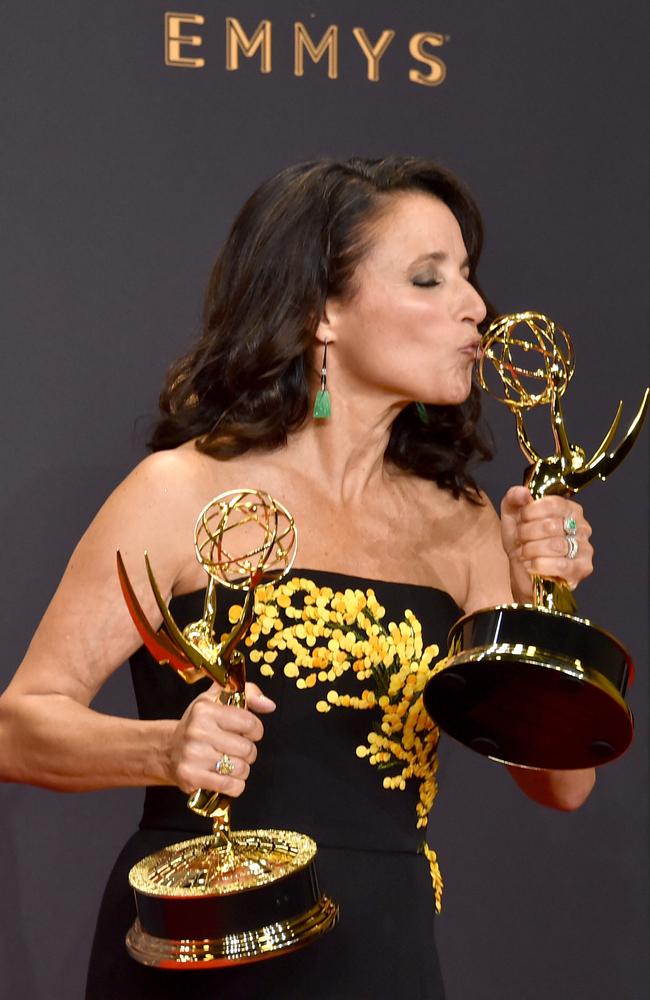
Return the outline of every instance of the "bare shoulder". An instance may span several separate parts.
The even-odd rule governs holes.
[[[150,496],[153,503],[159,500],[170,503],[181,502],[188,492],[188,486],[191,492],[200,482],[207,462],[216,463],[197,451],[192,441],[177,448],[156,452],[149,455],[138,464],[120,485],[127,493],[134,493],[145,490]]]
[[[463,510],[468,526],[472,527],[483,536],[496,535],[500,536],[500,524],[499,517],[488,495],[483,491],[479,489],[476,503],[463,497]]]
[[[15,690],[65,694],[87,705],[108,675],[141,643],[123,601],[117,574],[116,555],[120,551],[133,586],[153,626],[161,619],[147,580],[144,553],[148,552],[159,586],[167,600],[175,590],[192,589],[197,570],[193,547],[193,529],[201,498],[201,486],[206,474],[191,448],[182,447],[146,457],[111,493],[75,547],[63,576],[12,685]]]
[[[233,478],[227,463],[218,461],[199,452],[191,441],[177,448],[153,453],[140,462],[109,497],[99,516],[106,518],[120,517],[127,511],[130,524],[137,525],[144,522],[151,530],[164,529],[170,542],[177,533],[178,517],[183,523],[188,517],[192,528],[197,514],[209,499],[221,490]]]
[[[96,555],[98,549],[112,544],[128,554],[132,546],[144,547],[156,553],[158,539],[163,539],[166,551],[173,561],[175,551],[182,545],[182,528],[185,510],[193,509],[192,499],[199,491],[198,463],[186,448],[151,454],[137,465],[109,496],[80,542],[80,549],[90,546]]]
[[[475,577],[487,558],[502,552],[501,545],[500,520],[489,497],[483,491],[479,491],[477,496],[471,499],[463,494],[457,499],[449,495],[453,506],[455,533],[454,543],[467,562],[470,580]]]
[[[508,561],[502,545],[500,519],[488,496],[481,490],[474,499],[463,495],[457,498],[449,491],[438,489],[429,499],[436,502],[429,509],[435,520],[436,534],[439,550],[436,554],[436,564],[444,567],[449,583],[446,588],[467,613],[493,604],[510,602],[512,598],[510,590]]]
[[[242,485],[259,464],[245,456],[224,461],[200,452],[192,440],[176,448],[153,453],[140,462],[113,492],[101,509],[82,540],[74,558],[87,552],[93,560],[119,549],[130,572],[131,566],[137,574],[142,568],[142,553],[146,550],[167,596],[193,589],[204,581],[194,555],[194,528],[199,513],[216,495]]]
[[[208,499],[222,491],[237,488],[251,474],[262,472],[267,474],[278,465],[278,472],[282,473],[283,467],[274,454],[246,453],[226,460],[216,458],[197,449],[195,441],[190,441],[176,448],[151,454],[136,467],[128,478],[152,488],[155,496],[160,490],[172,501],[193,503],[197,500]]]

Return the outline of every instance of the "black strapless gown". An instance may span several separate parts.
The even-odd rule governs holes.
[[[277,704],[276,712],[264,718],[265,734],[244,795],[233,805],[233,828],[291,828],[314,837],[318,845],[317,866],[321,888],[340,905],[340,921],[333,931],[303,949],[274,959],[229,969],[179,971],[145,968],[129,957],[123,940],[135,917],[135,906],[127,875],[133,863],[168,844],[211,832],[209,823],[186,809],[186,796],[174,787],[147,787],[140,828],[128,841],[115,864],[102,901],[90,963],[86,1000],[199,1000],[356,1000],[406,997],[410,1000],[442,1000],[444,993],[434,938],[434,899],[427,861],[417,850],[423,834],[416,829],[417,789],[387,790],[382,787],[382,773],[354,754],[372,727],[371,711],[343,710],[319,714],[314,703],[324,696],[321,683],[311,690],[297,690],[295,681],[285,677],[278,659],[274,678],[260,677],[255,664],[249,664],[249,674]],[[386,613],[384,621],[401,621],[408,607],[421,622],[424,644],[436,643],[444,654],[448,629],[460,612],[450,595],[434,588],[369,580],[327,572],[304,570],[295,573],[337,590],[373,588]],[[158,665],[142,647],[132,656],[131,669],[141,719],[178,718],[207,683],[188,686],[169,668]],[[181,626],[202,616],[202,591],[174,598],[171,611]],[[242,596],[222,591],[219,627],[227,631],[227,608]]]

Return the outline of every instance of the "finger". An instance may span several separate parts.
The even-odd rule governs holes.
[[[565,535],[563,518],[547,516],[541,518],[519,523],[517,531],[517,538],[521,544]]]
[[[250,740],[235,733],[225,731],[220,727],[212,736],[210,742],[206,745],[209,751],[216,756],[226,754],[232,759],[239,759],[252,765],[257,758],[257,748],[255,743]]]
[[[520,547],[519,552],[519,557],[525,561],[541,558],[568,557],[569,551],[569,544],[566,535],[562,534],[549,537],[545,537],[528,542],[523,543]],[[578,542],[578,551],[580,551],[580,539],[576,535]]]
[[[547,517],[556,517],[564,521],[565,517],[570,516],[581,521],[584,517],[583,509],[580,504],[564,497],[550,495],[541,498],[521,509],[520,521],[525,522]]]
[[[216,704],[212,706],[218,718],[218,725],[221,729],[244,736],[256,742],[262,738],[264,733],[264,727],[257,715],[247,709],[240,708],[236,706]]]
[[[564,519],[556,516],[544,516],[546,517],[519,522],[516,531],[516,537],[520,544],[530,541],[556,537],[562,538],[568,536],[564,524]],[[592,533],[592,527],[584,518],[580,519],[576,518],[576,529],[573,533],[580,539],[586,540],[590,538]]]
[[[229,774],[223,773],[216,768],[223,760],[226,755],[220,754],[215,758],[210,758],[206,765],[205,769],[210,777],[213,773],[221,780],[233,779],[245,782],[249,777],[251,769],[250,765],[245,760],[227,755],[232,765],[233,769]]]
[[[233,776],[222,778],[220,780],[221,787],[216,789],[231,798],[237,798],[244,792],[246,785],[245,781]]]
[[[572,560],[567,558],[547,557],[541,557],[524,561],[523,566],[532,574],[547,579],[557,579],[565,581],[574,587],[592,573],[593,568],[590,557],[585,556]]]
[[[255,683],[249,682],[246,685],[246,704],[248,708],[257,713],[267,714],[274,711],[276,707],[275,703],[272,699],[265,695]]]
[[[206,744],[218,746],[218,733],[234,734],[238,739],[243,741],[240,746],[248,746],[249,742],[260,740],[263,734],[263,725],[256,715],[244,709],[206,700],[196,699],[189,708],[185,729],[187,741],[199,746]]]
[[[180,789],[188,794],[199,788],[202,788],[227,795],[240,795],[250,772],[250,767],[246,762],[231,758],[233,765],[233,772],[229,775],[223,775],[216,771],[216,764],[221,758],[222,754],[206,756],[205,751],[201,754],[194,756],[190,754],[187,759],[180,761],[176,769],[175,782]]]
[[[213,704],[219,697],[223,690],[221,686],[214,682],[207,691],[203,692],[197,696],[192,704],[203,703]]]
[[[524,486],[514,486],[509,489],[504,496],[501,502],[501,516],[510,516],[517,515],[521,509],[533,503],[533,498],[528,488]]]
[[[236,797],[240,795],[250,774],[250,764],[238,757],[229,754],[217,752],[216,756],[208,755],[206,764],[203,773],[199,777],[199,787],[208,788]],[[218,766],[223,765],[226,755],[232,768],[231,773],[222,773]]]
[[[222,778],[221,780],[223,787],[216,789],[231,798],[238,798],[243,792],[246,786],[246,782],[233,776]]]
[[[200,746],[194,745],[186,746],[176,769],[176,782],[180,788],[188,792],[200,787],[227,794],[226,782],[231,779],[244,783],[250,775],[251,765],[248,761],[234,755],[204,744]],[[216,767],[223,761],[226,756],[232,766],[230,773],[223,773]]]
[[[223,776],[214,771],[208,770],[193,786],[184,790],[191,792],[200,787],[212,791],[218,792],[231,798],[236,798],[240,796],[244,790],[246,785],[245,779],[236,777],[234,773],[229,776]]]

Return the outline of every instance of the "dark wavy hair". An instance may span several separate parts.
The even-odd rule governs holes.
[[[152,450],[171,448],[195,438],[198,450],[223,460],[253,449],[278,449],[308,419],[314,389],[311,369],[315,334],[328,297],[353,297],[355,270],[372,240],[372,228],[390,204],[390,196],[409,191],[423,191],[443,201],[458,220],[470,260],[470,280],[477,289],[476,270],[483,239],[482,219],[472,197],[453,175],[429,160],[394,156],[383,159],[320,160],[291,166],[263,183],[243,206],[214,265],[205,298],[201,338],[195,347],[171,367],[160,400],[161,417],[149,442]],[[491,448],[477,428],[480,413],[479,390],[474,386],[467,401],[457,406],[427,405],[428,423],[421,421],[414,404],[408,405],[393,422],[385,457],[397,466],[436,483],[442,488],[476,499],[477,487],[467,470],[468,462],[492,458]]]

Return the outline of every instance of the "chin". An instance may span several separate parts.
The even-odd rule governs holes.
[[[455,406],[463,404],[469,398],[472,388],[472,376],[471,371],[466,378],[463,377],[448,381],[446,385],[434,384],[429,383],[427,388],[423,388],[419,395],[411,396],[412,399],[419,399],[428,405],[441,406]]]
[[[435,400],[431,400],[431,405],[448,406],[458,406],[466,402],[469,397],[472,387],[470,382],[469,386],[461,388],[456,392],[451,392],[447,393]]]
[[[468,400],[473,386],[472,377],[471,372],[465,384],[464,384],[457,397],[453,405],[460,405]]]

